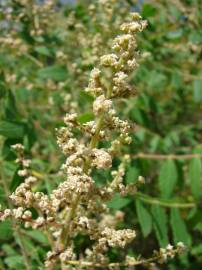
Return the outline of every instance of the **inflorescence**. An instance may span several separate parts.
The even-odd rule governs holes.
[[[32,175],[30,168],[30,161],[24,158],[23,145],[12,146],[18,155],[17,163],[20,163],[22,168],[17,174],[25,178],[24,182],[11,194],[10,198],[16,207],[12,209],[7,209],[1,212],[1,220],[12,218],[20,223],[23,222],[26,228],[41,229],[47,233],[51,248],[47,255],[45,263],[46,269],[54,269],[54,265],[59,261],[64,265],[71,265],[75,267],[95,267],[115,269],[119,266],[126,266],[150,263],[156,260],[161,263],[183,250],[185,246],[180,242],[175,249],[170,245],[154,254],[153,258],[146,260],[140,260],[127,256],[123,262],[112,263],[109,259],[106,252],[111,248],[123,248],[134,240],[136,233],[131,229],[116,229],[117,225],[123,218],[123,213],[118,210],[113,217],[109,212],[106,202],[110,200],[117,192],[124,196],[129,193],[136,193],[136,184],[125,185],[123,180],[128,157],[127,155],[122,155],[121,162],[117,170],[111,172],[112,181],[107,181],[106,185],[97,185],[93,177],[93,170],[110,170],[112,166],[113,156],[120,152],[121,146],[125,144],[130,144],[131,140],[130,134],[131,126],[129,122],[118,117],[115,108],[116,100],[122,98],[128,98],[137,94],[135,88],[130,85],[130,75],[137,66],[138,53],[137,49],[136,34],[144,30],[147,24],[137,13],[131,13],[131,20],[121,25],[122,34],[115,38],[112,45],[112,53],[100,57],[100,66],[92,70],[86,92],[94,97],[93,107],[94,120],[81,124],[76,113],[67,114],[64,118],[65,125],[57,130],[57,143],[66,157],[65,163],[61,166],[66,178],[52,192],[50,196],[42,192],[34,192],[33,188],[38,179]],[[81,261],[74,249],[74,239],[78,234],[87,235],[93,244],[85,250]],[[109,147],[100,147],[100,142],[110,142]],[[36,209],[38,216],[34,218],[31,209]],[[140,175],[138,183],[144,183],[144,179]]]

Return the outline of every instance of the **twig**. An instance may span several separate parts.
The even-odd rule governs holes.
[[[72,260],[67,262],[67,265],[71,265],[85,267],[92,267],[105,269],[109,269],[117,267],[125,267],[141,265],[147,265],[153,262],[160,260],[162,257],[163,256],[159,254],[157,255],[147,259],[137,260],[134,257],[134,261],[127,263],[129,262],[118,263],[100,264],[100,263],[76,260]],[[175,251],[176,255],[178,253],[176,249]]]
[[[202,154],[171,154],[158,154],[142,153],[138,153],[136,154],[131,154],[131,157],[137,159],[146,159],[161,160],[165,160],[170,159],[174,160],[181,159],[189,159],[198,158],[202,158]]]
[[[27,53],[25,53],[24,56],[26,57],[34,63],[39,67],[42,68],[43,67],[43,63],[41,62],[37,59],[31,55]]]

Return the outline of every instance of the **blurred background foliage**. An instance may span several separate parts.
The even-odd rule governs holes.
[[[135,182],[140,174],[146,178],[146,184],[140,188],[134,197],[121,198],[117,195],[109,204],[111,211],[123,210],[125,214],[125,223],[119,225],[138,229],[137,238],[129,248],[128,254],[138,256],[139,253],[148,258],[153,250],[171,243],[184,242],[188,251],[182,256],[157,269],[201,269],[202,263],[202,190],[201,186],[202,172],[202,41],[202,6],[200,0],[179,0],[137,1],[133,0],[85,1],[54,1],[53,5],[41,2],[35,5],[34,1],[8,0],[0,2],[0,170],[1,177],[0,196],[1,205],[6,206],[10,204],[7,196],[24,180],[16,174],[15,154],[9,147],[16,143],[23,143],[26,148],[26,155],[32,159],[33,174],[41,180],[36,189],[49,193],[63,179],[58,171],[64,158],[61,154],[56,144],[55,128],[62,126],[62,117],[66,112],[73,111],[80,113],[79,121],[84,123],[92,119],[91,104],[93,99],[82,90],[87,86],[89,71],[98,64],[99,56],[110,51],[110,42],[118,32],[120,23],[127,19],[130,10],[139,11],[143,17],[148,20],[148,28],[138,37],[141,56],[139,61],[140,65],[131,78],[137,90],[137,95],[130,100],[118,102],[117,106],[123,118],[128,118],[135,123],[132,145],[124,150],[132,156],[125,179],[127,183]],[[48,243],[44,234],[39,231],[26,230],[7,221],[0,223],[0,269],[25,269],[22,254],[22,246],[26,247],[33,269],[43,269],[43,258],[48,249]],[[87,245],[86,240],[81,237],[76,240],[81,247]],[[120,256],[116,250],[112,250],[110,256],[114,258]],[[103,175],[96,175],[97,182]]]

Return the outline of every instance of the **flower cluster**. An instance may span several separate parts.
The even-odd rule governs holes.
[[[178,242],[177,245],[176,249],[170,244],[167,245],[166,248],[161,248],[159,252],[156,252],[156,253],[159,257],[158,262],[162,264],[163,263],[167,261],[169,257],[170,258],[174,258],[174,257],[176,254],[177,253],[181,254],[185,249],[185,247],[183,243],[182,242]]]
[[[136,93],[129,81],[129,76],[137,65],[137,54],[136,33],[141,32],[148,24],[136,13],[132,13],[130,21],[123,24],[120,29],[124,33],[113,40],[112,53],[100,57],[100,66],[92,70],[86,91],[94,97],[92,108],[95,120],[80,124],[77,113],[69,113],[64,118],[64,126],[57,130],[57,142],[65,156],[65,161],[61,168],[65,179],[52,192],[49,196],[42,192],[34,192],[33,187],[37,180],[28,169],[30,164],[29,160],[24,159],[22,146],[18,145],[13,147],[18,153],[17,162],[21,164],[19,175],[25,178],[23,182],[10,197],[16,206],[13,210],[5,209],[1,214],[1,219],[12,218],[20,222],[24,222],[26,227],[39,228],[47,233],[50,242],[51,250],[47,254],[45,265],[47,270],[55,269],[55,264],[59,261],[64,265],[72,264],[71,261],[80,258],[74,249],[74,240],[77,235],[86,235],[92,242],[92,246],[83,253],[83,260],[87,265],[93,263],[103,268],[110,263],[107,252],[111,247],[123,248],[132,242],[136,235],[135,231],[131,229],[116,230],[118,222],[123,219],[123,213],[117,212],[114,217],[110,215],[107,203],[117,192],[124,196],[128,193],[136,192],[136,185],[125,185],[123,180],[128,159],[127,155],[123,156],[120,165],[111,174],[112,178],[111,182],[106,179],[106,185],[97,185],[94,178],[94,170],[110,170],[115,153],[121,150],[123,144],[131,143],[130,132],[130,124],[125,120],[120,119],[115,109],[116,100],[122,98],[128,98]],[[160,257],[172,256],[172,249],[168,246],[165,252],[162,248]],[[32,216],[32,212],[27,208],[34,208],[38,215]],[[101,143],[109,143],[108,147],[101,147]],[[138,183],[144,182],[144,178],[140,177]]]

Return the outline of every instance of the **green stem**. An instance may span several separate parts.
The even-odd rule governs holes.
[[[196,204],[194,203],[180,203],[167,200],[157,199],[159,198],[153,198],[149,196],[145,195],[140,192],[137,192],[136,195],[140,200],[146,203],[154,205],[159,205],[164,207],[173,208],[192,208],[196,207]]]
[[[94,135],[91,140],[90,145],[90,149],[91,149],[95,148],[98,142],[100,130],[101,130],[103,123],[104,117],[102,114],[97,120],[96,126],[96,130]]]
[[[27,53],[24,53],[25,58],[26,57],[34,63],[39,67],[42,68],[43,67],[43,63],[41,62],[37,59],[31,55]]]

